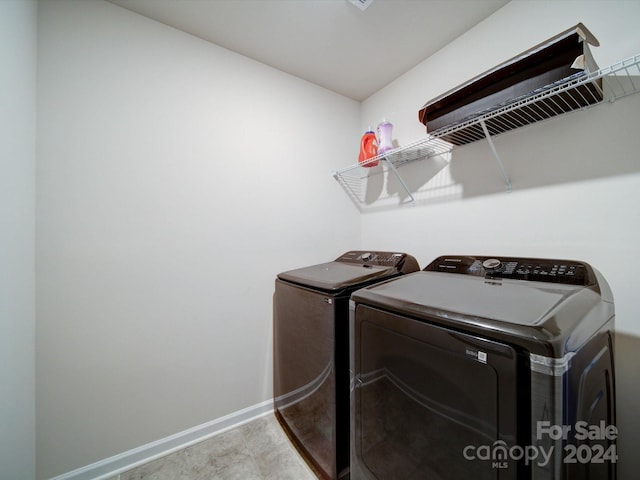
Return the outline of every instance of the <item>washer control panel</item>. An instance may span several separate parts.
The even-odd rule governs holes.
[[[339,257],[334,261],[343,263],[356,264],[367,266],[393,267],[399,269],[408,268],[415,272],[420,269],[414,257],[405,253],[389,252],[363,251],[349,251]]]
[[[590,285],[596,282],[590,266],[583,262],[569,260],[522,258],[500,257],[450,256],[441,256],[425,267],[423,271],[435,271],[480,276],[491,279],[505,278],[519,280],[580,285]]]

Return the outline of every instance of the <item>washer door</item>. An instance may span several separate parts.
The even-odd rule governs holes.
[[[509,447],[516,444],[518,355],[512,347],[358,304],[352,319],[354,340],[352,358],[355,386],[352,396],[352,452],[351,459],[352,479],[405,480],[426,478],[440,480],[516,478],[519,466],[507,458],[486,460],[481,446],[493,450],[499,440]]]

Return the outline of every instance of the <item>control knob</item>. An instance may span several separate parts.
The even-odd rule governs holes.
[[[500,260],[493,258],[484,261],[482,265],[485,269],[494,270],[500,267],[502,265],[501,264]]]
[[[363,253],[360,258],[364,261],[367,261],[372,259],[372,254],[368,252],[367,253]]]

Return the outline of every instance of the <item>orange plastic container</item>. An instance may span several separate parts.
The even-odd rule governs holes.
[[[358,161],[362,166],[367,168],[377,166],[380,161],[376,160],[371,162],[367,161],[372,158],[377,156],[378,152],[378,147],[376,135],[373,131],[369,130],[362,136],[360,146],[360,150],[359,154]]]

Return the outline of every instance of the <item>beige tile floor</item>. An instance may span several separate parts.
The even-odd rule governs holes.
[[[109,480],[211,480],[215,479],[234,480],[318,480],[292,445],[273,415],[267,415],[189,447],[138,467],[114,477]]]

